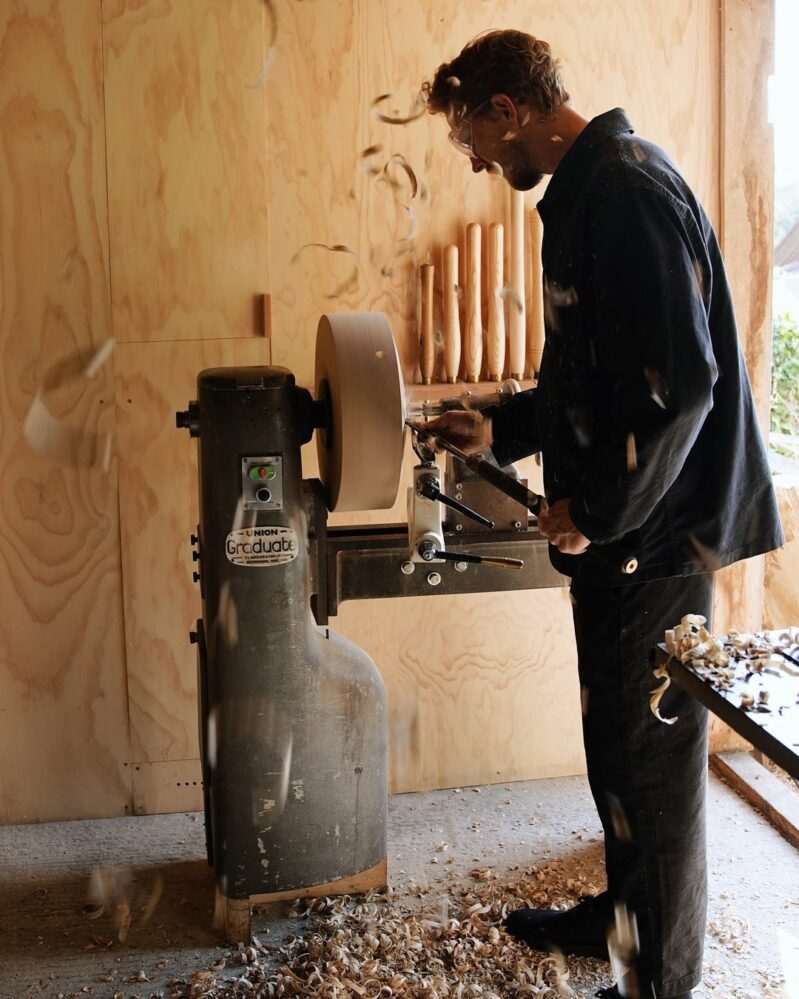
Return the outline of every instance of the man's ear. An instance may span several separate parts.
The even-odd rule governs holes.
[[[514,125],[518,123],[518,113],[516,105],[513,100],[503,93],[493,94],[491,101],[492,109],[500,115],[509,124]]]

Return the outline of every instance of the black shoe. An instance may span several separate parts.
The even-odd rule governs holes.
[[[507,917],[505,927],[510,935],[537,950],[558,950],[567,955],[594,957],[607,961],[608,953],[606,940],[608,927],[613,921],[613,910],[609,894],[605,892],[597,896],[585,899],[568,911],[558,911],[528,908],[516,910]]]

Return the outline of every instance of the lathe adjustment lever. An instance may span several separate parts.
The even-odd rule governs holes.
[[[509,570],[521,570],[524,564],[522,560],[504,557],[482,556],[460,551],[451,551],[438,549],[431,541],[422,541],[419,546],[419,554],[424,561],[432,561],[436,559],[448,560],[455,562],[466,562],[486,565]]]
[[[486,527],[490,529],[494,527],[494,521],[485,517],[451,497],[441,492],[439,481],[433,473],[419,477],[416,486],[417,493],[432,501],[437,501]]]

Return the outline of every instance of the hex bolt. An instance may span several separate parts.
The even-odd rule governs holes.
[[[468,565],[468,563],[461,561],[456,561],[454,564],[455,571],[460,572],[466,572]]]
[[[199,539],[197,534],[192,533],[190,536],[190,541],[191,545],[196,545],[199,543]]]
[[[456,487],[455,485],[456,490],[461,491],[463,487],[461,482],[458,483],[456,483]]]
[[[427,574],[427,580],[428,584],[432,586],[438,586],[441,582],[441,577],[440,573],[436,571],[433,571]]]
[[[515,523],[514,521],[514,528],[518,530],[522,527],[520,526],[522,526],[520,521],[516,521]]]
[[[192,558],[195,562],[199,561],[200,557],[199,552],[193,550],[192,554]]]
[[[189,638],[190,644],[197,644],[199,639],[198,633],[193,630],[189,632]]]
[[[456,532],[462,532],[463,528],[463,524],[459,523],[455,525],[455,528]]]
[[[411,575],[415,570],[415,566],[413,562],[409,560],[405,560],[401,565],[401,572],[406,575]]]
[[[200,581],[200,574],[196,571],[194,571],[192,575],[193,575],[193,581],[196,583]]]

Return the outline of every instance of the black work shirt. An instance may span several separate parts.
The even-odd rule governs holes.
[[[538,207],[545,228],[542,249],[546,338],[538,386],[493,409],[494,454],[501,465],[541,450],[549,503],[568,496],[573,522],[593,543],[584,556],[563,555],[550,545],[552,564],[563,573],[608,584],[629,583],[708,570],[775,549],[784,543],[766,452],[758,426],[750,384],[739,345],[731,297],[717,240],[704,210],[664,151],[635,135],[625,113],[619,108],[593,119],[562,158]],[[638,558],[638,572],[623,577],[613,559],[602,558],[603,544]]]

